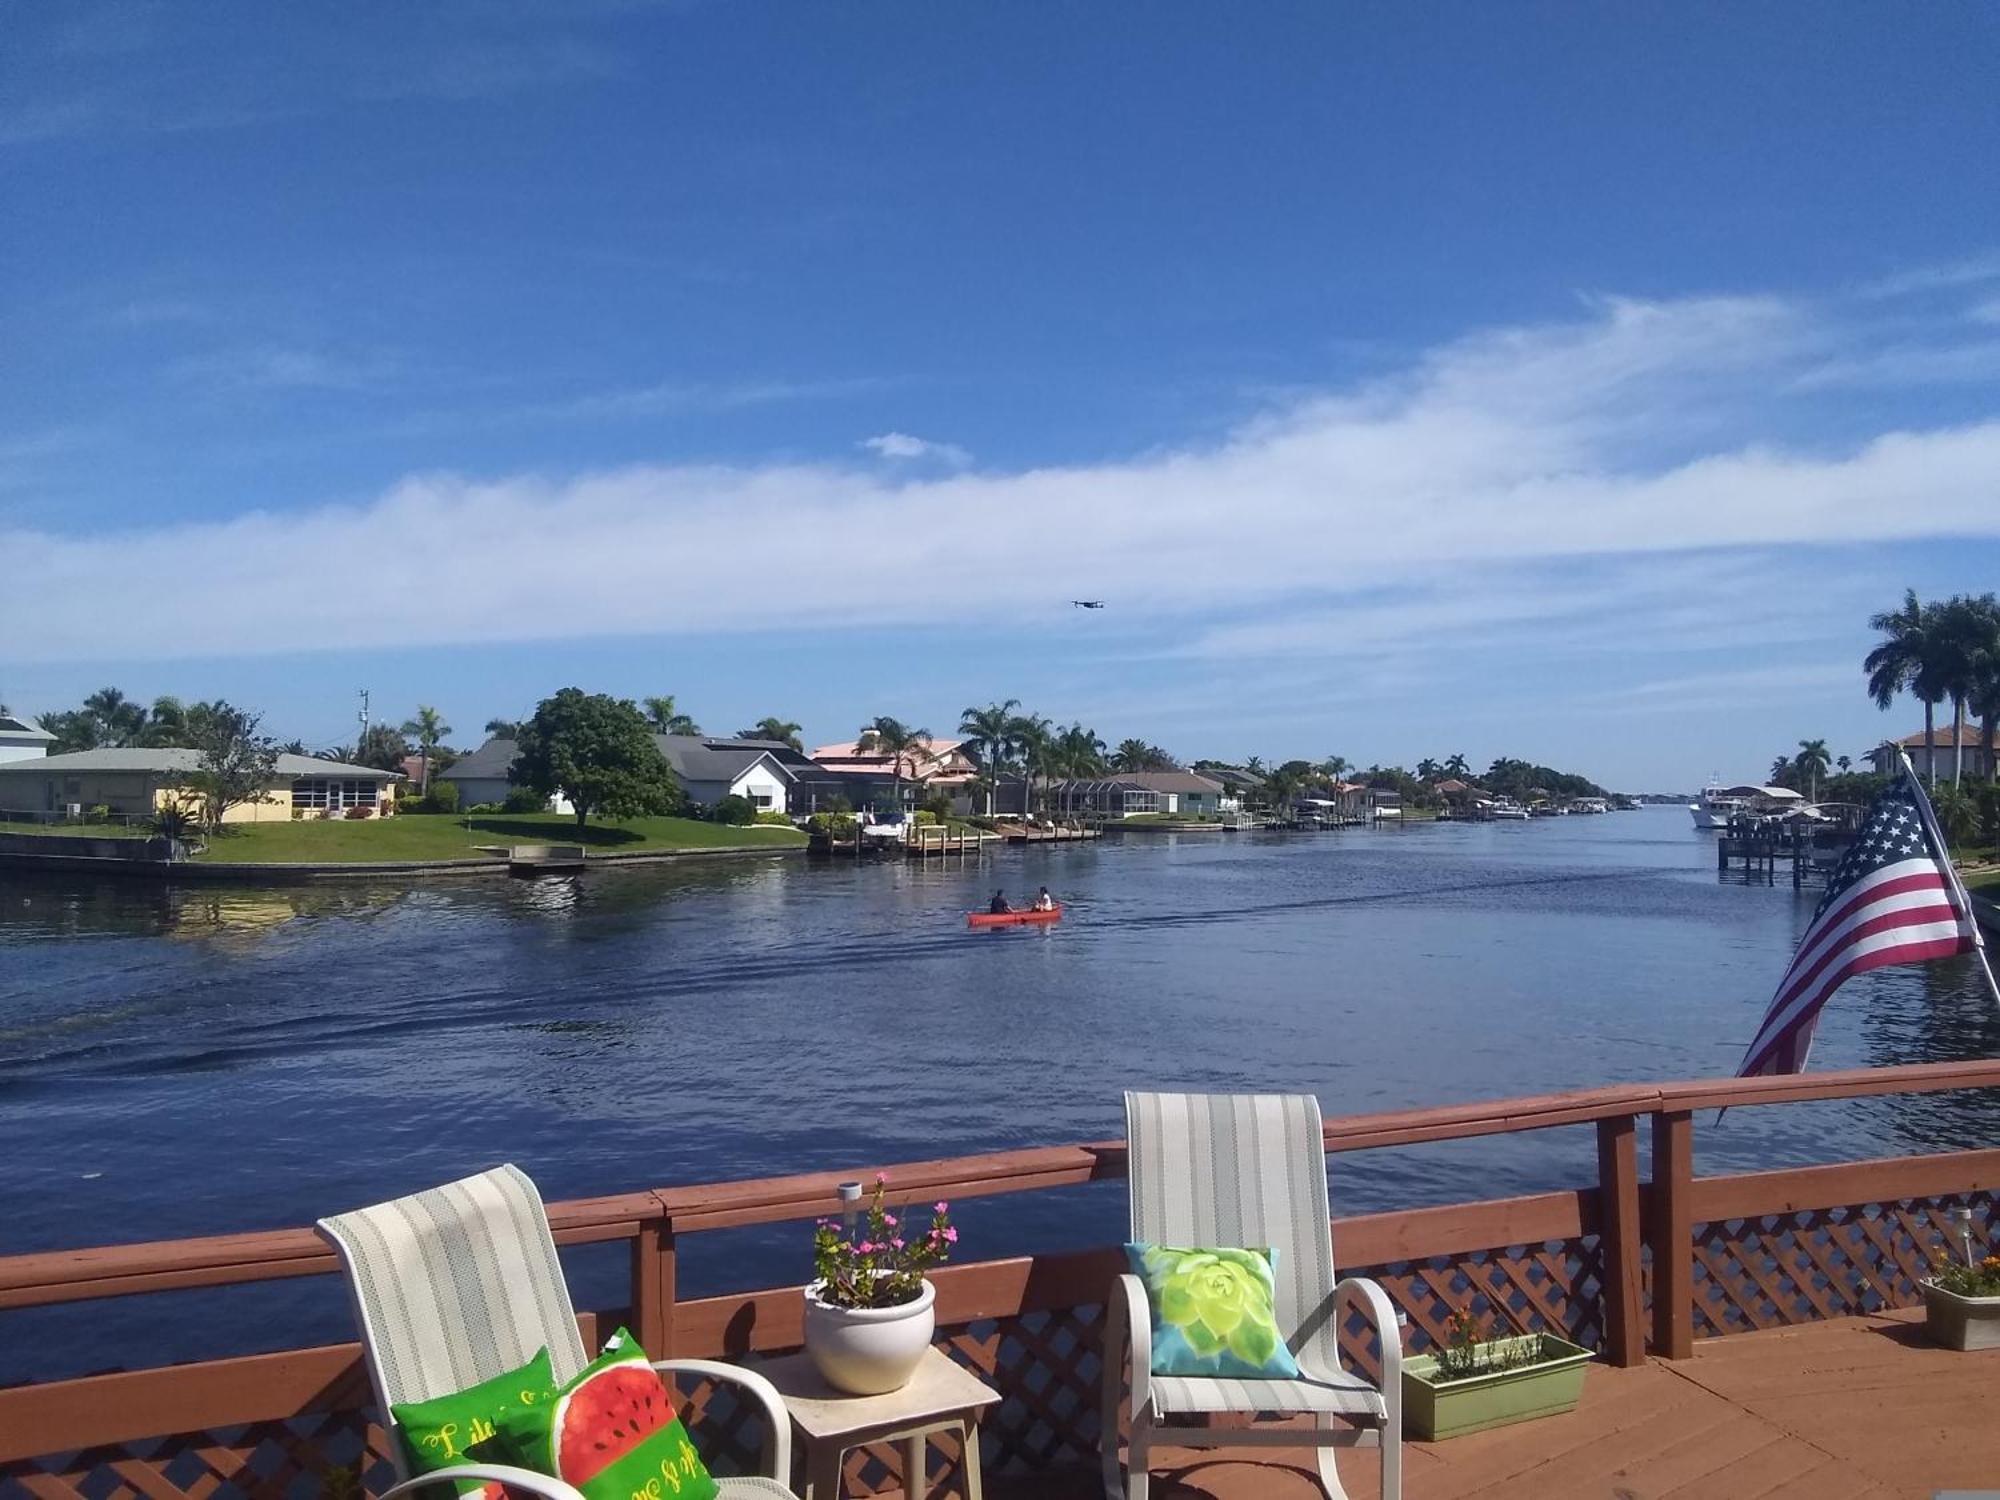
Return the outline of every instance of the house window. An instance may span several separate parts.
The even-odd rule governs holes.
[[[753,806],[760,810],[769,810],[774,802],[772,796],[768,793],[750,792],[747,797]]]
[[[293,781],[291,806],[300,809],[338,809],[356,806],[372,806],[379,800],[376,784],[370,781],[310,778]]]

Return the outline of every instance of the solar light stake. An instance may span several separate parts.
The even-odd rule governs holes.
[[[1961,1206],[1952,1210],[1952,1216],[1957,1223],[1959,1236],[1963,1257],[1968,1268],[1976,1265],[1971,1242],[1971,1228],[1972,1212],[1970,1208]]]
[[[846,1231],[851,1235],[854,1230],[858,1207],[862,1194],[862,1185],[857,1181],[837,1184],[837,1195],[842,1204],[842,1217]]]

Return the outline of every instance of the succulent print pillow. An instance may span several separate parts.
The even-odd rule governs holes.
[[[1300,1372],[1276,1325],[1274,1305],[1274,1249],[1182,1248],[1127,1243],[1126,1251],[1133,1273],[1145,1284],[1152,1320],[1151,1370],[1153,1374],[1242,1378],[1299,1378]]]
[[[629,1332],[622,1328],[606,1343],[605,1351],[544,1404],[509,1411],[502,1419],[502,1433],[527,1468],[564,1479],[590,1500],[712,1500],[719,1492],[674,1412],[673,1396]]]

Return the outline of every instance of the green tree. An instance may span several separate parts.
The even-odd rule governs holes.
[[[1840,773],[1844,775],[1848,773],[1852,763],[1850,757],[1844,754],[1837,757],[1836,764]]]
[[[1984,749],[1988,779],[2000,779],[2000,744],[1996,744],[1996,736],[2000,736],[2000,597],[1989,593],[1960,600],[1967,661],[1966,706],[1979,720],[1979,745]]]
[[[505,740],[518,740],[522,727],[521,722],[502,718],[488,719],[484,727],[484,732],[490,737]]]
[[[135,743],[150,747],[187,747],[191,741],[187,709],[177,697],[170,695],[156,697],[147,715],[146,721],[135,738]]]
[[[922,781],[922,767],[936,759],[931,752],[932,737],[928,729],[907,726],[893,716],[877,716],[860,730],[856,749],[863,754],[887,755],[891,762],[894,805],[897,812],[903,809],[903,784],[906,766]]]
[[[703,733],[698,724],[689,716],[676,710],[675,698],[671,695],[648,697],[642,700],[646,718],[656,734],[678,736],[698,736]]]
[[[1818,802],[1820,782],[1831,769],[1829,748],[1825,739],[1808,739],[1799,741],[1799,752],[1793,759],[1792,766],[1799,780],[1804,783],[1809,801]]]
[[[1767,776],[1768,784],[1779,787],[1795,787],[1798,780],[1797,764],[1794,758],[1782,754],[1774,758]]]
[[[1101,777],[1105,768],[1105,742],[1092,730],[1079,723],[1073,723],[1056,737],[1053,759],[1066,783],[1063,809],[1066,814],[1073,810],[1073,782]]]
[[[228,808],[264,797],[273,782],[278,749],[273,741],[260,733],[261,716],[218,700],[200,705],[188,714],[189,735],[198,754],[196,768],[189,778],[188,789],[200,800],[203,820],[210,829],[220,827]]]
[[[1350,762],[1340,755],[1330,755],[1320,763],[1318,768],[1330,781],[1339,782],[1352,767]]]
[[[335,758],[381,770],[401,772],[404,760],[411,754],[411,748],[400,730],[386,724],[373,724],[366,729],[357,744],[346,753]],[[202,705],[197,705],[190,715],[197,716]]]
[[[1418,764],[1416,771],[1417,778],[1422,781],[1429,782],[1439,779],[1441,772],[1441,767],[1438,761],[1426,756]]]
[[[442,717],[434,707],[420,705],[415,715],[401,726],[401,733],[416,741],[422,758],[420,792],[428,793],[432,761],[440,744],[452,731],[451,727],[443,722]]]
[[[1447,777],[1467,780],[1470,776],[1470,766],[1465,756],[1458,752],[1448,757],[1443,766],[1443,771]]]
[[[1013,731],[1024,781],[1024,817],[1032,817],[1037,809],[1036,782],[1038,777],[1047,779],[1054,754],[1053,725],[1045,716],[1029,714],[1015,717]]]
[[[739,731],[738,738],[772,741],[782,743],[803,755],[803,746],[800,736],[802,725],[771,716],[761,719],[752,727]]]
[[[1937,789],[1931,796],[1933,810],[1948,844],[1958,848],[1969,845],[1978,837],[1980,826],[1979,808],[1972,795],[1961,786],[1954,783]]]
[[[1011,698],[1002,703],[990,704],[984,708],[968,707],[962,711],[958,732],[981,767],[980,781],[986,796],[986,814],[992,816],[997,777],[1012,762],[1019,748],[1015,730],[1019,700]]]
[[[1907,690],[1923,704],[1925,771],[1932,788],[1936,787],[1935,708],[1947,695],[1943,645],[1945,631],[1936,606],[1921,603],[1913,589],[1906,589],[1905,602],[1896,610],[1877,613],[1869,619],[1869,627],[1884,638],[1863,658],[1869,696],[1882,711],[1890,708],[1898,694]]]
[[[655,727],[633,702],[570,687],[542,701],[520,731],[517,754],[508,772],[510,782],[546,796],[559,793],[571,803],[580,829],[592,813],[618,817],[666,814],[677,808],[681,796],[672,771],[654,742]]]

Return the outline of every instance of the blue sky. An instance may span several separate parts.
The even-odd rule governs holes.
[[[559,686],[674,695],[713,731],[777,712],[830,741],[880,711],[949,731],[963,705],[1001,696],[1195,756],[1536,757],[1635,788],[1752,774],[1804,734],[1853,752],[1916,715],[1880,716],[1858,690],[1866,614],[1900,594],[2000,587],[2000,15],[1984,7],[1614,7],[475,5],[297,7],[13,4],[0,67],[0,699],[32,712],[67,706],[98,685],[252,703],[282,737],[347,738],[361,685],[383,715],[435,702],[465,738]]]

